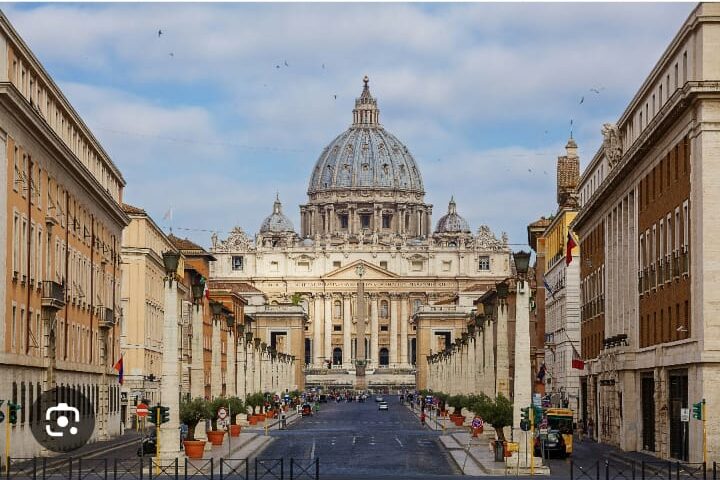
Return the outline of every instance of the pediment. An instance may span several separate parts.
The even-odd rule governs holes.
[[[358,280],[359,278],[356,272],[356,267],[363,264],[365,271],[363,278],[365,280],[372,280],[391,279],[398,278],[398,275],[376,265],[361,260],[357,260],[347,265],[332,271],[322,277],[323,279],[342,280]]]

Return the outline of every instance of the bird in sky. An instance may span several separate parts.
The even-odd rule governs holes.
[[[325,64],[323,62],[322,66],[322,69],[325,69]]]
[[[275,67],[276,69],[280,69],[280,65],[276,65]]]
[[[170,51],[169,56],[174,58],[174,54],[175,53],[171,52]]]
[[[601,87],[597,88],[591,88],[590,91],[596,93],[596,94],[600,94],[600,91],[605,89],[603,88],[605,87]]]
[[[159,29],[157,33],[158,35],[158,39],[163,33],[164,32],[160,29],[160,31]]]
[[[584,100],[584,96],[583,96],[580,101],[580,102],[578,103],[583,104]]]
[[[334,98],[336,101],[337,98],[337,94],[334,94]]]
[[[289,65],[287,61],[284,61],[284,63],[285,67],[289,67]]]

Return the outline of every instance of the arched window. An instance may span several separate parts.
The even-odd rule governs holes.
[[[334,303],[333,314],[333,318],[337,319],[342,318],[342,306],[340,301],[336,300]]]
[[[337,347],[333,349],[333,365],[342,365],[343,360],[342,353],[342,349],[338,347]]]
[[[379,365],[382,366],[388,366],[389,364],[389,353],[387,348],[381,348],[379,351]]]
[[[380,304],[380,317],[384,319],[388,318],[388,301],[386,300],[382,300]]]

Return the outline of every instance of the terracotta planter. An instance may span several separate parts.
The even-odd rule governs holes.
[[[189,458],[194,459],[202,459],[206,442],[205,441],[191,440],[186,440],[183,442],[185,455]]]
[[[250,415],[248,418],[248,423],[251,425],[256,425],[258,421],[256,416],[254,415]]]
[[[265,414],[260,414],[255,416],[257,424],[258,423],[263,423],[267,417]]]
[[[230,433],[231,437],[238,437],[240,434],[241,430],[241,426],[236,424],[231,424],[230,427]]]
[[[274,411],[270,410],[267,412],[266,413],[266,417],[271,419],[274,418]]]
[[[447,417],[448,413],[447,410],[441,410],[440,412],[440,416],[443,417]]]
[[[211,443],[213,445],[217,446],[222,445],[225,432],[221,430],[215,430],[211,431],[208,431],[207,434],[208,439]]]
[[[450,419],[456,426],[463,426],[465,418],[464,416],[460,415],[452,415],[451,414]]]

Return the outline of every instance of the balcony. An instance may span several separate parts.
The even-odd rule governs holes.
[[[113,309],[100,306],[98,306],[99,313],[100,317],[99,328],[112,328],[115,323],[115,319]]]
[[[52,281],[42,281],[42,308],[46,308],[55,311],[62,309],[65,305],[65,290],[62,284]]]
[[[679,278],[680,274],[680,259],[679,254],[676,250],[673,255],[673,259],[672,263],[673,265],[672,271],[673,269],[673,277],[675,278]]]
[[[688,273],[689,275],[689,251],[685,248],[684,248],[681,254],[681,259],[682,273],[687,275]]]

